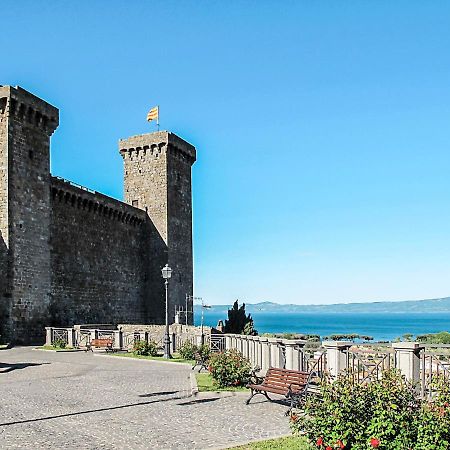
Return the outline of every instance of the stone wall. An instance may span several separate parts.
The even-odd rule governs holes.
[[[165,325],[132,324],[121,324],[123,323],[117,325],[117,329],[118,329],[124,332],[147,332],[153,334],[163,334],[165,331]],[[187,333],[185,334],[201,335],[201,327],[197,326],[178,324],[171,324],[169,328],[170,328],[170,333],[180,334]],[[210,334],[212,329],[212,328],[208,326],[204,326],[203,329],[204,334]]]
[[[191,167],[195,159],[195,149],[189,144],[175,136],[171,136],[168,147],[169,156],[167,165],[168,193],[168,228],[168,241],[169,265],[174,269],[174,277],[171,294],[178,305],[184,308],[186,293],[193,296],[193,257],[192,238]],[[191,297],[188,302],[188,311],[193,311],[193,302]],[[192,321],[192,314],[188,318]]]
[[[52,284],[52,300],[50,308],[51,326],[70,326],[76,323],[114,323],[120,321],[128,321],[132,323],[156,320],[155,313],[152,309],[151,294],[148,289],[149,243],[146,234],[147,217],[145,212],[108,197],[79,188],[59,179],[52,178],[51,262]]]
[[[2,337],[9,333],[8,327],[10,314],[10,297],[11,295],[8,280],[8,153],[7,148],[8,118],[5,114],[7,105],[7,97],[0,97],[0,342],[2,341]]]
[[[172,269],[172,278],[169,283],[169,309],[170,321],[174,321],[175,309],[176,305],[184,308],[186,303],[186,295],[192,296],[193,292],[192,218],[191,185],[191,167],[196,158],[196,150],[192,145],[172,133],[164,131],[130,137],[119,142],[120,153],[124,159],[124,181],[125,201],[146,211],[155,227],[158,234],[166,246],[167,262]],[[188,309],[192,311],[192,300],[189,300]],[[155,274],[159,280],[161,274]]]
[[[173,277],[169,284],[170,320],[174,318],[174,304],[185,305],[185,294],[192,295],[192,249],[191,166],[195,160],[195,148],[172,133],[160,132],[136,136],[119,144],[125,167],[125,203],[50,175],[50,137],[59,124],[59,110],[19,87],[0,86],[0,335],[17,343],[43,342],[45,326],[69,327],[76,323],[164,323],[165,297],[161,269],[167,262],[174,267]]]
[[[50,225],[49,154],[50,136],[58,125],[58,109],[20,88],[0,87],[0,98],[6,98],[6,106],[3,110],[3,117],[7,120],[2,122],[3,139],[7,155],[7,208],[3,207],[3,215],[7,221],[7,231],[2,232],[4,242],[8,247],[9,260],[7,273],[10,292],[10,301],[8,323],[13,333],[24,337],[24,342],[30,342],[36,339],[37,335],[46,323],[50,296],[50,268],[49,231]]]

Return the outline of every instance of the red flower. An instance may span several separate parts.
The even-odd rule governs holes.
[[[345,447],[345,446],[342,442],[341,440],[338,440],[336,444],[338,445],[340,449],[344,449]]]
[[[293,415],[292,413],[290,418],[292,422],[296,422],[298,420],[298,416],[294,413]]]
[[[327,446],[325,450],[333,450],[331,446]]]
[[[380,443],[379,439],[373,438],[371,438],[370,443],[373,448],[378,448],[380,444]]]
[[[318,445],[316,446],[320,446],[323,445],[323,438],[321,437],[320,436],[317,440],[316,444]]]

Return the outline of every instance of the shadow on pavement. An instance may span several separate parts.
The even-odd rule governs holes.
[[[101,408],[83,411],[76,412],[43,417],[38,418],[21,420],[15,421],[10,422],[0,423],[0,427],[5,426],[20,424],[36,422],[66,417],[70,417],[88,414],[99,412],[107,411],[111,411],[125,408],[129,408],[139,406],[143,406],[151,404],[160,402],[164,402],[182,399],[186,397],[179,396],[181,397],[174,397],[166,399],[158,400],[153,400],[145,402],[140,402],[129,404],[110,407]]]
[[[0,374],[10,372],[14,370],[18,370],[26,368],[32,366],[40,366],[46,364],[51,364],[49,363],[0,363]]]
[[[160,391],[162,392],[158,392],[152,393],[138,395],[140,396],[138,397],[145,398],[156,396],[159,396],[175,394],[179,392],[180,391]]]
[[[182,403],[178,403],[179,406],[183,406],[199,404],[204,403],[212,402],[220,399],[218,398],[220,397],[216,397],[214,398],[209,398],[194,400]]]

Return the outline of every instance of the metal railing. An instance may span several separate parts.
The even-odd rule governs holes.
[[[425,345],[425,350],[421,352],[420,369],[420,380],[421,394],[422,398],[432,399],[435,393],[436,388],[435,383],[441,379],[447,382],[450,382],[450,345],[440,344],[434,345]]]
[[[68,337],[68,330],[65,328],[54,328],[52,329],[52,333],[51,342],[52,344],[58,341],[63,342],[64,342],[67,346],[69,342]]]
[[[209,337],[209,344],[211,352],[215,353],[222,352],[226,350],[226,343],[225,336],[223,335],[215,334],[211,334]],[[206,339],[204,343],[207,343]]]
[[[346,369],[353,377],[356,382],[364,383],[381,379],[383,372],[391,368],[396,366],[395,353],[392,349],[386,346],[381,348],[379,345],[365,344],[363,345],[353,346],[346,350],[345,349],[346,361]]]

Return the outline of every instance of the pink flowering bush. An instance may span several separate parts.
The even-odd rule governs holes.
[[[209,370],[212,376],[214,382],[218,387],[241,386],[245,385],[249,380],[251,372],[251,366],[248,359],[244,358],[240,352],[235,349],[231,349],[223,352],[212,354],[209,361]]]
[[[361,384],[354,381],[354,377],[349,374],[340,375],[334,382],[323,382],[320,391],[321,395],[311,396],[307,399],[302,412],[291,416],[291,427],[294,433],[305,433],[311,444],[321,450],[370,450],[374,449],[387,450],[450,450],[450,386],[448,380],[436,379],[433,386],[433,400],[420,400],[414,388],[395,369],[384,372],[381,380]]]

